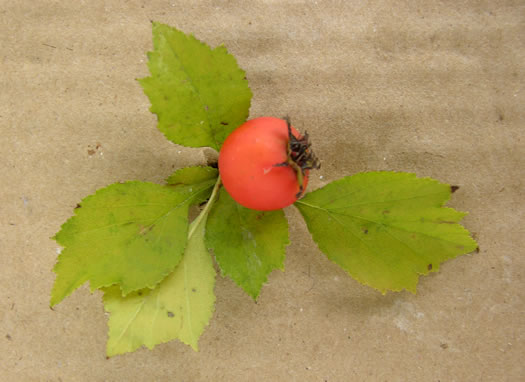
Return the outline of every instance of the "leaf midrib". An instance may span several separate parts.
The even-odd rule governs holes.
[[[334,220],[344,227],[347,227],[342,223],[337,220],[339,219],[335,219],[334,215],[338,215],[345,216],[350,218],[359,219],[375,224],[382,227],[392,228],[404,231],[410,233],[416,233],[430,238],[435,239],[449,243],[454,244],[460,244],[460,243],[442,238],[442,237],[430,235],[430,234],[418,231],[412,231],[405,228],[394,225],[385,224],[377,221],[360,216],[356,215],[348,214],[344,214],[335,212],[331,214],[329,210],[327,209],[309,204],[307,203],[301,202],[299,203],[308,207],[320,210],[330,216],[334,218]],[[454,221],[454,225],[458,225],[458,223]],[[400,240],[396,238],[396,240]]]
[[[187,75],[188,81],[195,93],[196,93],[200,103],[204,111],[204,114],[209,128],[208,132],[210,137],[215,145],[214,149],[218,150],[220,146],[217,141],[210,121],[209,114],[204,107],[207,106],[204,101],[201,94],[200,89],[198,89],[195,83],[193,78],[190,73],[186,68],[186,66],[169,40],[165,38],[165,40],[168,44],[173,54],[180,64],[185,74]],[[210,47],[210,55],[214,52]]]

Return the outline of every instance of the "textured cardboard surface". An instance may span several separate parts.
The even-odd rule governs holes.
[[[525,379],[524,191],[525,7],[523,1],[212,1],[1,1],[0,6],[0,380],[5,381],[517,381]],[[147,75],[145,52],[151,49],[151,20],[169,23],[214,46],[224,43],[245,70],[254,94],[250,117],[290,115],[296,127],[309,132],[324,166],[311,180],[310,190],[351,173],[370,170],[410,171],[461,186],[448,205],[470,212],[463,223],[478,239],[481,252],[444,263],[440,272],[420,280],[418,294],[390,293],[385,296],[354,281],[322,255],[310,239],[297,211],[289,207],[291,244],[287,251],[286,272],[273,272],[256,305],[228,279],[217,278],[217,311],[201,339],[198,353],[177,341],[105,360],[106,320],[99,292],[91,295],[85,285],[51,311],[48,306],[58,245],[50,240],[81,198],[112,182],[135,179],[160,182],[176,168],[203,163],[206,152],[171,145],[155,127],[155,117],[148,112],[149,102],[134,79]]]

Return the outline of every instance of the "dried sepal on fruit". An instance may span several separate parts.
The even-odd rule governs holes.
[[[288,136],[289,138],[287,150],[287,161],[274,165],[279,167],[286,166],[290,166],[296,171],[299,187],[299,191],[296,195],[297,198],[300,198],[304,191],[303,185],[303,178],[307,175],[307,171],[313,169],[320,169],[321,165],[318,159],[311,149],[311,143],[307,132],[298,138],[292,133],[290,118],[287,116],[283,118],[287,122]]]

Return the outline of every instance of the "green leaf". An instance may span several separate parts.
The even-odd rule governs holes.
[[[139,80],[152,105],[150,110],[158,116],[158,127],[170,141],[184,146],[195,147],[210,146],[218,151],[226,137],[247,119],[252,95],[245,77],[245,72],[239,68],[234,57],[228,53],[224,45],[213,49],[195,38],[176,29],[160,23],[153,23],[153,38],[154,50],[148,54],[149,59],[148,66],[152,76]]]
[[[195,166],[193,167],[188,167],[180,169],[166,179],[166,183],[179,189],[183,188],[187,190],[187,192],[194,193],[195,190],[199,190],[203,187],[206,187],[206,192],[200,192],[196,194],[192,201],[193,204],[199,204],[207,201],[210,196],[212,186],[217,180],[219,174],[217,169],[211,167]]]
[[[214,168],[210,167],[195,166],[193,167],[188,167],[177,170],[174,174],[167,178],[166,183],[170,185],[190,185],[190,186],[201,183],[211,180],[215,180],[218,176],[218,170]]]
[[[57,275],[51,296],[51,305],[54,306],[85,282],[89,280],[91,290],[119,283],[124,295],[136,290],[147,287],[152,288],[173,270],[180,260],[186,243],[188,222],[188,207],[197,200],[209,196],[215,181],[211,180],[195,186],[180,188],[142,182],[131,182],[114,184],[99,190],[93,195],[86,197],[75,210],[75,215],[68,220],[54,238],[64,248],[54,269]]]
[[[122,298],[119,288],[115,286],[105,289],[104,296],[104,302],[105,310],[110,313],[109,324],[109,336],[107,344],[107,355],[111,356],[133,351],[144,345],[150,349],[157,345],[177,338],[194,349],[198,351],[198,339],[211,318],[214,310],[215,296],[213,291],[215,282],[215,271],[211,257],[205,247],[204,240],[205,218],[195,220],[190,226],[187,247],[179,264],[171,274],[154,289],[146,289],[134,292]]]
[[[267,275],[274,269],[284,270],[285,249],[289,242],[287,221],[282,210],[260,212],[246,208],[235,202],[222,187],[219,198],[210,213],[206,230],[206,241],[209,248],[213,249],[216,260],[221,269],[222,273],[228,275],[254,299],[258,297],[262,286],[267,280]]]
[[[343,178],[309,194],[295,203],[305,220],[314,240],[329,259],[339,265],[353,277],[362,283],[373,287],[384,293],[388,290],[398,291],[406,289],[415,293],[419,275],[438,270],[441,262],[476,249],[477,244],[470,236],[468,231],[458,224],[465,214],[442,206],[450,198],[451,186],[429,178],[417,178],[414,174],[387,172],[369,172]]]

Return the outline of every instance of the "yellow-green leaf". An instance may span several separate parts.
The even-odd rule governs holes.
[[[414,174],[389,172],[369,172],[343,178],[307,195],[295,203],[305,220],[314,240],[327,257],[339,265],[353,277],[362,283],[373,287],[384,293],[388,290],[399,291],[403,289],[415,292],[419,276],[438,270],[441,262],[475,250],[477,245],[465,228],[458,224],[465,214],[443,206],[451,194],[451,186],[429,178],[417,178]]]
[[[64,224],[54,238],[63,248],[54,269],[57,275],[52,291],[51,300],[52,307],[88,280],[92,290],[118,283],[123,295],[145,287],[152,288],[173,270],[180,260],[186,244],[188,224],[188,207],[194,202],[208,197],[215,181],[210,180],[191,187],[173,187],[143,182],[118,183],[99,190],[79,203],[73,216]]]
[[[139,80],[151,103],[151,111],[158,116],[158,127],[171,142],[190,147],[200,147],[207,146],[219,150],[222,143],[231,132],[245,121],[248,115],[252,93],[245,78],[245,72],[239,68],[234,57],[228,53],[224,45],[213,49],[194,37],[164,24],[153,23],[153,38],[154,50],[148,54],[148,66],[152,76]]]
[[[133,351],[144,345],[151,350],[155,345],[177,339],[191,346],[194,350],[198,350],[198,340],[214,311],[215,296],[213,292],[215,281],[215,272],[211,257],[205,247],[204,242],[205,218],[195,220],[190,226],[188,244],[181,261],[173,272],[154,289],[146,289],[134,292],[123,298],[118,287],[106,288],[104,295],[104,304],[106,311],[110,313],[109,324],[109,336],[107,344],[107,355],[111,356]]]

